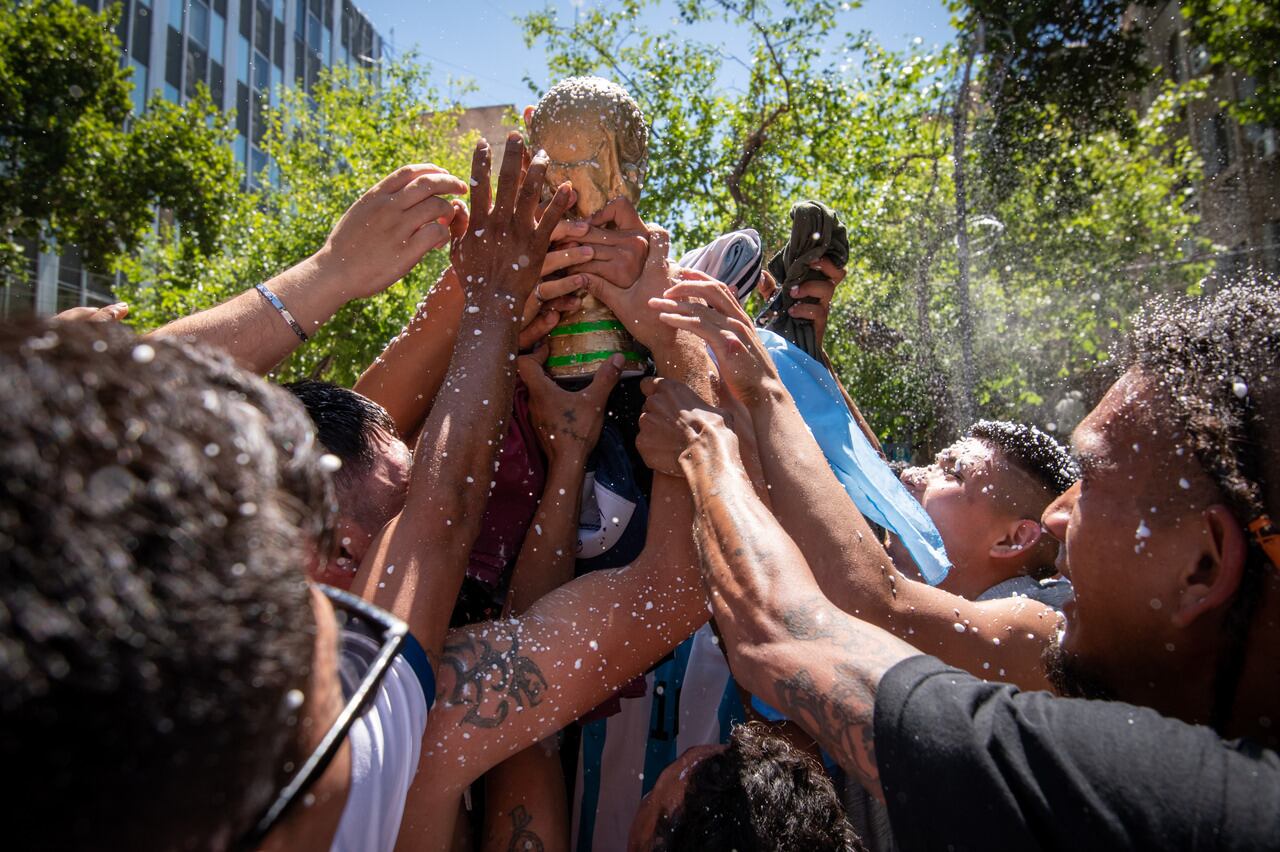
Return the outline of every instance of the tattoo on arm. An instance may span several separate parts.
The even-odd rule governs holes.
[[[522,805],[517,805],[510,812],[512,823],[512,836],[507,848],[509,852],[544,852],[544,844],[540,837],[530,828],[533,818]]]
[[[452,671],[454,683],[449,688],[442,681],[440,699],[443,703],[468,707],[460,723],[492,729],[502,724],[513,709],[538,706],[549,683],[533,659],[520,653],[520,637],[517,631],[494,639],[495,643],[473,633],[464,632],[448,636],[441,661],[442,666]],[[497,648],[495,642],[508,645],[505,649]]]
[[[783,709],[815,737],[845,768],[854,773],[865,788],[879,795],[879,775],[874,746],[874,713],[877,687],[882,673],[914,650],[874,629],[869,633],[859,629],[860,623],[836,614],[830,604],[824,600],[801,601],[781,613],[782,624],[790,638],[798,642],[817,642],[833,647],[831,667],[817,671],[826,683],[819,685],[809,669],[803,667],[790,676],[775,681],[774,687]]]
[[[802,669],[790,676],[775,682],[775,689],[783,708],[827,749],[833,754],[841,765],[855,774],[864,788],[873,791],[879,789],[879,774],[874,751],[872,719],[875,699],[874,689],[866,683],[856,667],[838,662],[834,667],[834,682],[828,690],[819,687],[808,669]]]

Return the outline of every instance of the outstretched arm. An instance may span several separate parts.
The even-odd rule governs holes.
[[[416,445],[405,507],[376,537],[355,578],[351,590],[403,618],[434,664],[438,659],[448,621],[464,573],[466,557],[479,530],[497,450],[511,406],[519,312],[536,281],[552,230],[566,208],[571,191],[562,185],[541,221],[535,221],[535,209],[546,166],[546,158],[535,158],[522,179],[520,168],[523,144],[517,134],[509,139],[493,210],[488,203],[490,148],[483,141],[477,146],[473,167],[472,216],[467,233],[454,242],[452,254],[467,302],[445,384]]]
[[[518,358],[518,368],[529,392],[531,418],[541,446],[548,459],[548,474],[531,531],[527,534],[511,578],[504,615],[521,616],[533,603],[573,578],[580,499],[587,458],[599,438],[610,393],[617,384],[624,358],[616,354],[598,370],[589,387],[577,392],[567,391],[545,374],[542,366],[548,352],[545,346],[532,355]],[[485,848],[491,850],[524,849],[522,843],[536,837],[542,849],[564,849],[569,843],[568,807],[557,732],[495,766],[485,777]]]
[[[908,579],[899,572],[831,470],[745,314],[724,285],[700,275],[700,280],[686,280],[669,289],[667,298],[653,301],[667,323],[700,335],[714,351],[723,382],[749,411],[776,517],[806,559],[822,592],[839,608],[883,628],[950,663],[981,676],[995,676],[1028,688],[1045,688],[1046,681],[1039,657],[1058,624],[1053,610],[1023,598],[978,603]],[[676,300],[694,297],[706,301],[705,305]]]
[[[417,777],[409,795],[398,846],[405,849],[435,848],[448,841],[461,790],[498,762],[542,739],[587,712],[651,666],[705,622],[708,611],[697,572],[691,532],[692,508],[687,486],[678,478],[655,472],[646,549],[631,566],[584,575],[541,598],[522,616],[451,631],[438,675],[437,703],[430,716]],[[658,369],[710,394],[705,346],[689,335],[673,335]],[[650,274],[664,273],[665,251],[651,237]],[[637,327],[650,341],[643,318]]]
[[[466,193],[466,184],[438,167],[428,164],[401,167],[364,193],[343,215],[319,251],[265,283],[265,287],[283,304],[304,334],[311,335],[349,301],[377,294],[404,276],[427,252],[448,242],[451,227],[462,206],[441,196]],[[224,303],[170,323],[150,333],[154,336],[189,336],[227,351],[244,368],[260,375],[270,371],[302,343],[302,338],[268,299],[253,287]]]
[[[695,424],[696,433],[680,459],[695,502],[695,536],[701,558],[701,568],[734,675],[747,689],[783,711],[815,738],[872,793],[882,798],[872,736],[872,723],[876,691],[881,677],[896,663],[920,652],[902,641],[839,610],[822,595],[801,553],[757,496],[742,467],[733,433],[721,422],[709,419]]]

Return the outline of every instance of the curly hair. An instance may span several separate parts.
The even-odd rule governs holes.
[[[1156,383],[1172,416],[1201,467],[1213,480],[1242,526],[1277,509],[1278,484],[1267,476],[1280,468],[1280,444],[1274,431],[1280,420],[1280,287],[1273,278],[1236,282],[1207,297],[1153,300],[1134,320],[1125,363]],[[1243,579],[1227,615],[1228,649],[1219,665],[1213,723],[1220,729],[1228,717],[1244,658],[1244,647],[1269,560],[1258,544],[1251,540]]]
[[[996,447],[1014,464],[1032,476],[1054,495],[1060,495],[1069,489],[1079,477],[1079,468],[1069,452],[1054,438],[1034,426],[1006,421],[980,420],[969,426],[968,436],[984,440]]]
[[[0,760],[23,779],[9,792],[6,834],[14,848],[215,848],[254,819],[272,793],[295,737],[287,693],[304,687],[316,630],[303,566],[326,538],[333,502],[306,414],[286,393],[238,370],[227,357],[183,342],[143,340],[109,324],[38,323],[0,325],[0,385],[6,388],[6,414],[0,421],[0,692]]]
[[[739,724],[733,729],[727,748],[696,763],[690,774],[683,801],[672,814],[659,820],[654,848],[683,852],[730,852],[789,852],[814,852],[830,850],[859,850],[863,848],[846,819],[833,785],[820,764],[761,722]]]

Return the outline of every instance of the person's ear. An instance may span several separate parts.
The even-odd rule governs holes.
[[[1202,615],[1229,604],[1239,589],[1247,557],[1248,544],[1244,531],[1230,510],[1225,505],[1215,504],[1202,511],[1203,533],[1200,539],[1201,552],[1195,563],[1187,568],[1180,579],[1181,599],[1172,617],[1175,627],[1187,627]]]
[[[532,120],[535,110],[535,106],[529,105],[524,108],[522,115],[527,134],[531,133],[531,126]]]
[[[1045,533],[1040,523],[1034,520],[1024,518],[1017,521],[1006,529],[1004,535],[992,545],[989,551],[990,558],[1001,559],[1020,558],[1028,553],[1041,539]]]

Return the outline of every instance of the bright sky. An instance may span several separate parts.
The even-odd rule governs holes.
[[[604,0],[374,0],[355,0],[399,55],[416,46],[421,57],[432,65],[442,94],[457,95],[448,87],[448,77],[472,79],[478,90],[461,97],[464,107],[508,103],[519,107],[532,100],[524,79],[529,76],[544,90],[549,84],[546,64],[540,47],[526,48],[516,16],[551,6],[557,9],[562,20],[571,21],[577,7],[607,4]],[[947,41],[951,34],[949,17],[940,0],[865,0],[863,7],[842,13],[840,32],[871,31],[885,47],[901,48],[916,36],[931,44]],[[654,25],[663,25],[674,16],[673,4],[666,2],[649,17]],[[704,28],[694,36],[704,41],[713,41],[715,30]],[[723,46],[728,53],[746,53],[730,42]]]

